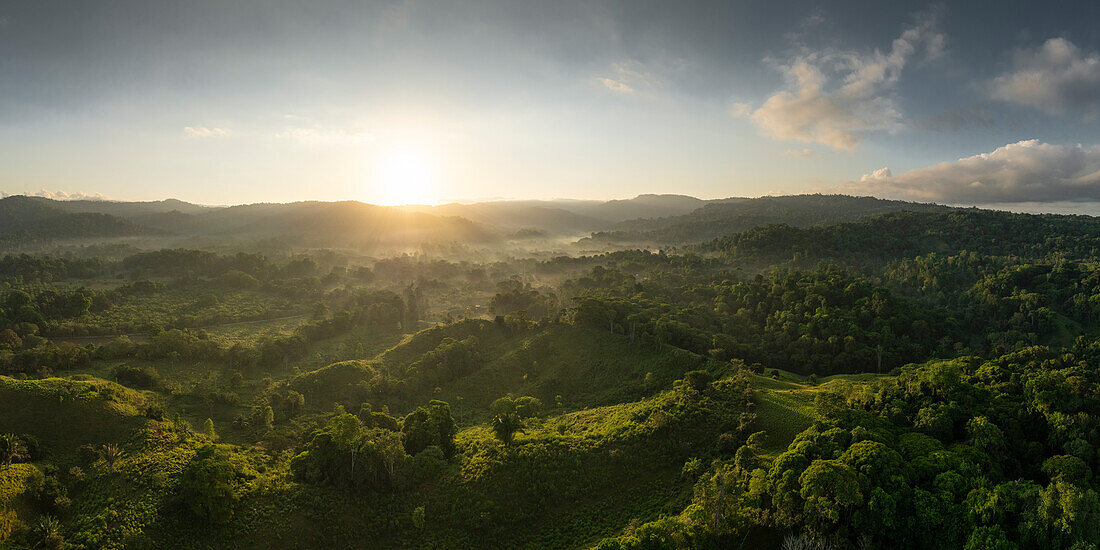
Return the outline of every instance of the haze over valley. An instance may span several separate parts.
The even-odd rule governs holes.
[[[0,0],[0,549],[455,548],[630,550],[1094,549],[1100,547],[1100,87],[1100,8],[1079,2],[526,2],[405,0],[292,2]]]

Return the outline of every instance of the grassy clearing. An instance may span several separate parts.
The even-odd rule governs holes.
[[[461,340],[470,336],[477,336],[482,362],[480,369],[433,387],[423,388],[404,403],[392,403],[390,408],[414,406],[430,399],[441,399],[451,404],[456,420],[465,425],[486,421],[491,402],[505,395],[536,397],[552,410],[567,411],[637,400],[668,386],[687,371],[717,366],[707,358],[670,346],[642,345],[625,337],[581,327],[560,325],[532,331],[512,328],[485,321],[467,321],[453,325],[431,328],[410,336],[390,335],[374,342],[396,344],[377,355],[374,359],[336,362],[312,372],[301,367],[302,374],[286,383],[288,387],[307,395],[307,408],[318,411],[330,410],[337,401],[357,411],[357,384],[383,371],[401,380],[410,365],[435,348],[446,338]],[[328,358],[352,358],[347,355],[332,354]],[[329,347],[341,346],[337,341]]]
[[[274,338],[291,335],[300,326],[309,320],[304,314],[276,319],[228,323],[205,329],[210,338],[224,346],[230,346],[238,343],[248,346],[252,346],[266,338]]]
[[[809,427],[818,418],[814,408],[814,401],[817,394],[835,385],[852,382],[863,383],[886,376],[872,373],[848,374],[835,375],[822,378],[817,385],[810,384],[808,377],[782,370],[776,370],[777,376],[753,375],[752,386],[756,391],[756,410],[759,426],[768,432],[765,449],[769,456],[774,456],[784,451],[797,434]]]
[[[147,421],[139,414],[146,401],[141,393],[110,382],[96,379],[78,380],[53,378],[41,380],[25,381],[0,376],[0,401],[3,405],[3,412],[0,416],[0,432],[31,435],[36,438],[51,459],[68,457],[81,445],[123,441]]]

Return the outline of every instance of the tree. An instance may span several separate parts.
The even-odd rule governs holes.
[[[756,464],[756,457],[755,453],[751,447],[747,445],[742,445],[737,451],[734,458],[734,464],[740,473],[750,473]]]
[[[65,542],[63,537],[60,523],[56,518],[47,515],[40,517],[31,530],[32,537],[35,541],[35,548],[43,548],[51,550],[58,550],[65,547]]]
[[[207,418],[204,422],[203,429],[203,433],[207,436],[212,440],[217,438],[214,422],[211,418]]]
[[[115,466],[117,462],[125,452],[118,446],[112,443],[103,445],[101,453],[107,465],[110,472],[114,472]]]
[[[516,414],[523,418],[530,418],[538,415],[542,412],[543,406],[541,400],[530,396],[526,396],[518,398],[514,401]]]
[[[992,526],[979,526],[971,533],[963,550],[1016,550],[1017,546],[1014,542],[1009,541],[1003,529],[998,525]]]
[[[704,392],[709,389],[712,378],[710,374],[703,370],[696,370],[685,373],[684,378],[684,383],[692,389],[698,392]]]
[[[0,464],[9,465],[14,461],[23,460],[27,455],[27,447],[23,440],[18,436],[10,434],[0,434]]]
[[[213,523],[224,523],[232,517],[234,504],[239,500],[236,483],[242,474],[238,466],[232,461],[230,452],[221,446],[209,445],[199,450],[181,473],[179,489],[181,499],[188,509],[200,519]]]
[[[1086,463],[1078,457],[1066,455],[1058,455],[1049,458],[1042,463],[1042,470],[1053,480],[1058,481],[1062,481],[1083,486],[1087,484],[1092,475],[1091,471]]]
[[[296,416],[304,410],[305,402],[304,395],[296,391],[292,390],[289,391],[285,400],[285,405],[287,413],[291,416]]]
[[[807,513],[825,523],[837,523],[847,510],[862,503],[863,500],[855,470],[843,463],[835,460],[814,460],[799,478],[800,494],[804,500]]]
[[[515,413],[507,413],[503,414],[499,414],[493,419],[492,429],[495,435],[506,445],[511,445],[513,441],[516,432],[523,432],[525,426]]]
[[[456,433],[456,427],[450,412],[449,404],[439,400],[432,400],[427,407],[419,407],[406,416],[402,426],[402,432],[405,437],[404,447],[407,453],[411,455],[417,454],[430,446],[438,446],[447,458],[453,456],[455,450],[454,437]]]

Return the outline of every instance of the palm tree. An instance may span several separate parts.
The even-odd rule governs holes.
[[[27,449],[25,444],[22,439],[13,434],[0,434],[0,464],[6,465],[10,465],[13,461],[23,459],[27,457]]]
[[[40,518],[35,524],[32,531],[34,538],[37,542],[36,547],[51,549],[59,549],[64,547],[64,540],[61,533],[61,526],[59,520],[47,515]]]
[[[115,444],[105,444],[102,449],[102,452],[104,459],[108,466],[109,471],[113,472],[116,463],[123,453],[123,450]]]
[[[506,445],[510,445],[513,441],[515,432],[524,432],[524,425],[515,413],[504,413],[496,416],[493,423],[492,428],[497,437]]]

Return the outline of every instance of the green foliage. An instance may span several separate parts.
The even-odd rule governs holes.
[[[437,400],[432,400],[427,407],[419,407],[404,418],[401,431],[404,437],[404,448],[408,454],[415,455],[431,446],[437,447],[442,450],[445,457],[449,458],[454,455],[456,427],[451,415],[449,405],[445,402]]]
[[[222,446],[210,445],[199,450],[180,474],[179,489],[180,498],[184,504],[196,517],[205,522],[212,523],[226,522],[231,520],[235,506],[239,499],[239,493],[237,486],[243,478],[247,476],[246,470],[228,448]]]

